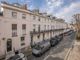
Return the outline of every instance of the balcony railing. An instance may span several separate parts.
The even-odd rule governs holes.
[[[35,31],[35,30],[30,32],[30,34],[37,34],[41,33],[52,32],[61,30],[65,30],[62,28],[61,29],[57,29],[45,30]]]
[[[17,35],[17,30],[13,30],[12,33],[12,37],[16,37]]]

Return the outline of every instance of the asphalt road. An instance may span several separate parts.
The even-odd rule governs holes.
[[[40,57],[36,57],[32,55],[28,56],[28,60],[64,60],[65,57],[69,48],[72,46],[75,39],[75,33],[72,33],[72,34],[68,36],[64,36],[64,38],[59,44],[54,47],[53,47],[48,51],[45,53]]]

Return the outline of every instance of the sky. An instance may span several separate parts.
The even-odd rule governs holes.
[[[27,4],[28,8],[28,9],[32,10],[35,9],[39,9],[41,13],[42,12],[47,12],[47,13],[57,17],[59,18],[63,18],[66,22],[71,22],[73,20],[72,17],[74,14],[79,13],[80,13],[80,0],[4,0],[2,1],[7,1],[11,3],[19,2],[19,3],[23,4]],[[2,0],[0,0],[0,1],[1,1]]]

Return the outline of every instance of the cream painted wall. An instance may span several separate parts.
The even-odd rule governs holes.
[[[33,18],[33,14],[31,14],[31,13],[21,9],[11,6],[10,6],[3,4],[3,6],[2,6],[4,10],[3,12],[3,16],[1,17],[0,18],[0,50],[1,54],[0,52],[1,56],[3,54],[5,54],[5,50],[7,54],[6,47],[6,45],[7,39],[11,38],[12,40],[12,47],[13,51],[12,49],[13,52],[15,47],[15,50],[18,50],[23,48],[26,47],[30,46],[31,39],[30,36],[30,31],[33,31],[33,27],[34,29],[33,24],[37,25],[36,26],[35,30],[36,28],[36,31],[38,31],[38,25],[42,26],[41,27],[41,30],[44,30],[45,27],[43,26],[46,25],[46,30],[52,30],[51,29],[51,26],[54,26],[52,28],[55,29],[59,29],[66,28],[66,24],[64,23],[62,23],[53,19],[52,21],[46,17],[47,18],[43,17],[40,16],[41,20],[39,22],[38,20],[39,14],[38,16],[34,14],[36,17],[35,21]],[[24,36],[22,34],[22,24],[26,24],[26,29],[25,42],[24,40],[25,44],[24,46],[21,46],[21,42],[20,37]],[[16,37],[12,37],[12,24],[17,24],[17,32],[18,36]],[[36,42],[42,41],[43,39],[42,33],[41,35],[40,33],[40,37],[38,40],[37,35],[39,34],[35,34],[33,37],[33,41]],[[12,11],[16,11],[17,13],[17,18],[13,18],[12,15]],[[45,39],[44,37],[45,41],[46,39],[50,39],[50,33],[45,33]],[[60,32],[57,31],[57,32],[52,33],[53,38],[55,35],[59,35]],[[22,19],[22,14],[25,13],[26,15],[26,19]],[[47,26],[49,25],[49,29],[48,28]],[[5,38],[4,40],[2,39]]]

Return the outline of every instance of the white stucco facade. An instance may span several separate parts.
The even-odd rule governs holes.
[[[0,56],[3,55],[8,54],[10,52],[14,52],[14,50],[19,50],[25,48],[27,48],[29,45],[30,47],[31,39],[34,40],[32,41],[36,43],[43,40],[44,39],[46,40],[52,38],[50,37],[55,37],[53,36],[58,35],[64,32],[64,31],[67,27],[67,24],[64,22],[56,21],[56,19],[51,19],[50,17],[44,16],[38,13],[34,13],[28,10],[27,10],[20,8],[7,4],[2,3],[1,7],[3,10],[3,16],[0,16]],[[17,25],[17,29],[16,30],[17,36],[13,37],[12,34],[13,30],[12,32],[12,24],[16,24]],[[12,46],[11,49],[12,47],[11,51],[7,51],[7,41],[10,40],[11,40],[11,44]],[[16,12],[17,13],[17,17],[15,19],[12,15],[12,12]],[[26,26],[25,32],[23,29],[22,31],[22,25],[25,24]],[[24,20],[22,17],[22,13],[23,15],[24,13],[26,18]],[[21,41],[21,37],[25,37],[24,41]],[[40,24],[40,30],[39,32],[38,28]],[[43,34],[45,34],[44,37],[43,39]],[[35,29],[35,31],[32,30]],[[20,44],[24,43],[23,44],[23,45]],[[40,22],[39,20],[40,18]],[[32,35],[32,39],[31,37]],[[53,31],[54,30],[56,31]]]

